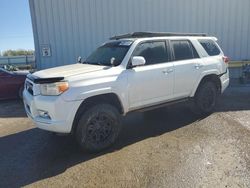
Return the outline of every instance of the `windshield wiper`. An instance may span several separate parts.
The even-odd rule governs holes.
[[[91,62],[85,61],[81,63],[83,64],[96,65],[104,66],[108,66],[110,65],[103,64],[100,62]]]
[[[90,63],[86,61],[82,61],[84,62],[81,62],[81,64],[90,64]]]
[[[96,62],[97,65],[104,65],[99,62]]]
[[[102,64],[103,63],[97,62],[91,62],[89,64],[97,65],[106,66]]]

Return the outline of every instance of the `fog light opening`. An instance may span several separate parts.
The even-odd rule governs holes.
[[[51,118],[48,112],[47,111],[39,110],[38,109],[39,117],[40,117],[44,119],[51,119]]]

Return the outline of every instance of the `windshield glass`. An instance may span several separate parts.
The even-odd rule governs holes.
[[[122,40],[124,41],[120,41],[110,42],[105,44],[97,49],[88,57],[84,63],[97,65],[110,66],[116,66],[120,65],[122,61],[129,49],[133,41],[129,40]]]

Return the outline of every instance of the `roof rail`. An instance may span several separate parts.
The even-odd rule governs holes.
[[[117,40],[125,38],[137,38],[152,37],[156,37],[173,36],[207,36],[207,34],[203,33],[179,33],[165,32],[167,33],[163,32],[133,32],[135,33],[131,33],[115,36],[111,37],[110,40]]]

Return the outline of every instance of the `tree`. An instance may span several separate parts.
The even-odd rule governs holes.
[[[7,50],[2,53],[3,56],[15,56],[30,55],[34,55],[34,50],[26,50],[20,49],[18,50]]]

